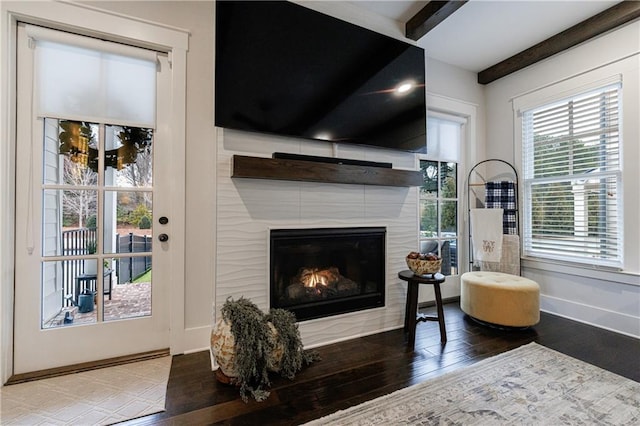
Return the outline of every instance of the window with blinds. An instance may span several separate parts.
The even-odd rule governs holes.
[[[620,158],[621,146],[620,131],[621,103],[621,85],[617,83],[523,112],[523,182],[525,207],[523,241],[525,255],[601,266],[622,267],[621,174]]]

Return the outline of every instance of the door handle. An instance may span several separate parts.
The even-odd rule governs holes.
[[[163,233],[158,236],[158,238],[160,242],[164,242],[168,241],[169,238],[168,235]]]

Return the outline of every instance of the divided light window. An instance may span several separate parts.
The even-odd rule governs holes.
[[[621,178],[620,151],[621,84],[617,83],[523,112],[523,156],[525,217],[524,222],[524,253],[528,256],[585,263],[592,265],[622,267]]]
[[[458,173],[461,157],[463,130],[466,120],[460,117],[429,111],[427,119],[427,147],[428,154],[421,156],[420,167],[423,174],[423,183],[420,189],[420,252],[425,253],[431,252],[438,253],[442,258],[441,273],[445,275],[458,275],[458,244],[459,238]]]

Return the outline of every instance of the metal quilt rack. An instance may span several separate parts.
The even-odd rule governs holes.
[[[473,270],[474,259],[473,254],[470,214],[472,208],[484,208],[486,203],[485,199],[486,195],[485,190],[487,182],[504,181],[513,182],[515,187],[515,208],[516,234],[520,236],[519,205],[518,175],[514,166],[504,160],[498,159],[488,159],[475,164],[470,170],[467,179],[467,202],[468,216],[467,214],[468,228],[469,270]]]

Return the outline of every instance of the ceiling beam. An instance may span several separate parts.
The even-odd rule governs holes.
[[[406,37],[416,41],[423,36],[465,4],[469,0],[454,0],[448,1],[432,0],[406,23],[405,30]]]
[[[640,17],[640,1],[630,0],[625,0],[606,10],[573,26],[568,29],[549,38],[529,48],[478,73],[477,80],[479,84],[487,84],[572,47]]]

